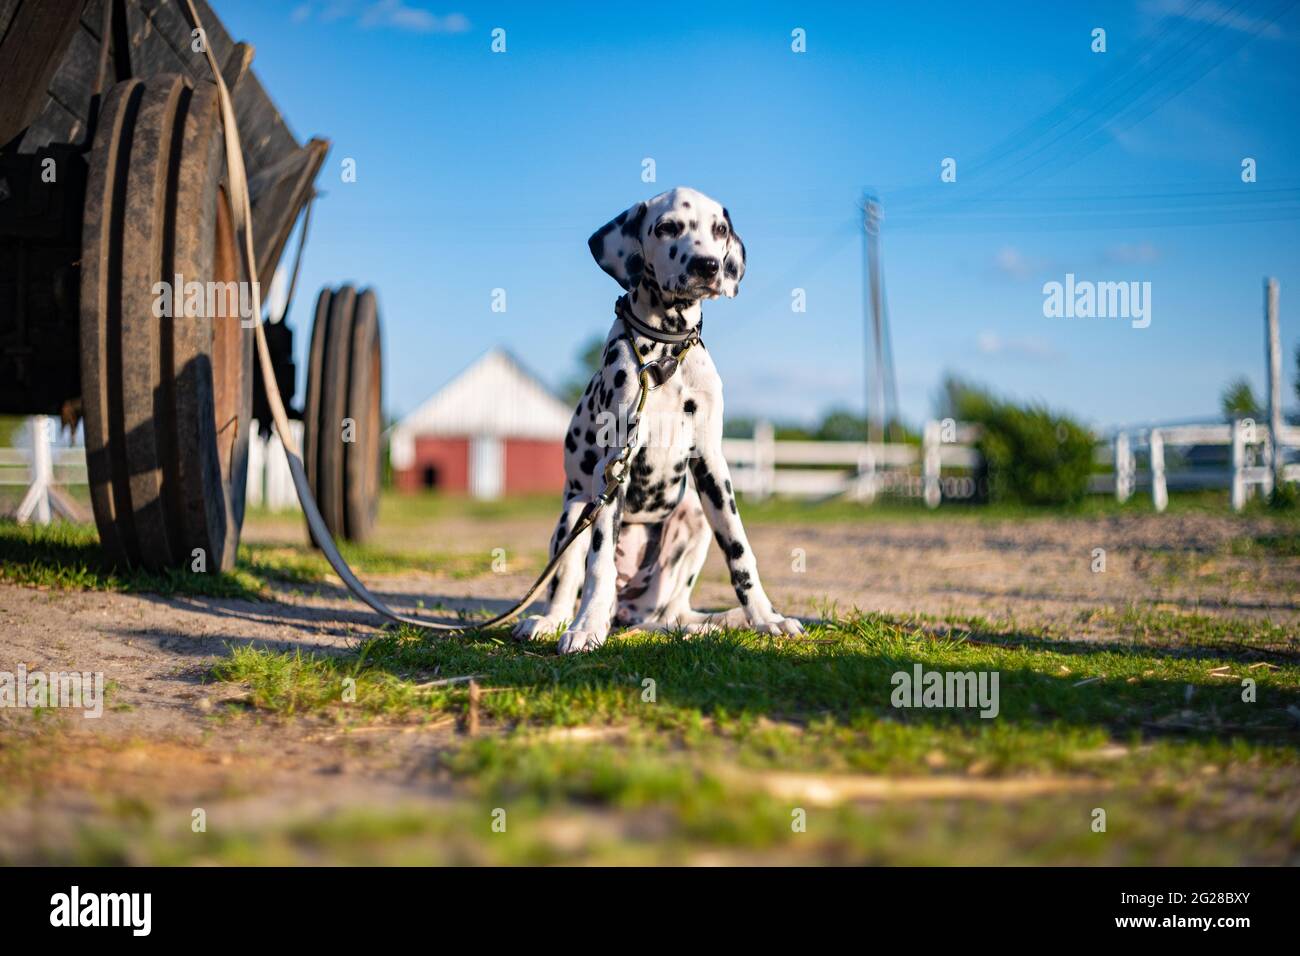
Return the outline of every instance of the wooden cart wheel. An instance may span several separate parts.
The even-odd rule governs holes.
[[[234,565],[244,509],[253,376],[253,339],[241,325],[240,307],[248,301],[223,182],[223,145],[215,87],[205,83],[196,89],[180,75],[162,75],[117,84],[105,98],[90,159],[83,229],[80,341],[88,478],[101,541],[110,558],[149,568],[184,567],[225,571]]]
[[[307,394],[304,421],[304,458],[309,481],[327,527],[335,537],[364,542],[373,529],[377,517],[382,461],[382,362],[378,305],[375,293],[369,289],[359,292],[346,284],[335,290],[323,289],[318,300],[308,360]]]

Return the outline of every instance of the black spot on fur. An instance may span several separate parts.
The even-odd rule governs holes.
[[[585,453],[583,458],[580,463],[580,468],[586,475],[592,475],[598,460],[598,456],[594,450],[589,448]]]
[[[592,535],[592,552],[599,552],[603,543],[603,534],[600,529],[594,529]]]
[[[643,202],[638,204],[637,208],[631,217],[620,223],[623,236],[631,236],[636,235],[640,232],[645,219],[647,208],[647,204]],[[621,216],[627,216],[624,212]]]
[[[626,265],[630,280],[637,281],[644,269],[644,259],[640,253],[635,253],[627,258]]]
[[[566,449],[570,452],[577,452],[577,444],[572,434],[568,435],[566,435],[565,444]]]
[[[684,403],[683,410],[687,415],[694,415],[698,407],[693,399],[687,399]]]
[[[615,388],[621,388],[625,382],[627,377],[626,370],[620,368],[616,373],[613,380],[613,384]]]
[[[715,509],[722,509],[723,505],[722,492],[713,476],[710,472],[702,459],[697,459],[692,469],[697,489],[709,499]]]
[[[732,561],[739,560],[745,553],[744,544],[738,541],[733,541],[727,554]]]

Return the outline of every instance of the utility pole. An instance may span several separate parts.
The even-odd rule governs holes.
[[[868,442],[879,442],[883,434],[883,410],[884,402],[883,357],[879,247],[879,225],[882,213],[878,199],[869,196],[864,199],[864,284],[865,340],[864,363],[865,405]]]
[[[864,384],[868,442],[883,441],[887,428],[892,438],[897,416],[897,397],[894,376],[892,350],[889,338],[887,302],[885,298],[879,236],[883,210],[878,198],[868,195],[863,198],[864,230]]]

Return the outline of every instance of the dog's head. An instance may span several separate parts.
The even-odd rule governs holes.
[[[596,263],[626,290],[638,284],[643,278],[657,286],[664,297],[675,301],[735,296],[745,271],[745,248],[739,236],[735,233],[728,211],[716,201],[695,190],[679,187],[632,206],[595,232],[588,243]]]

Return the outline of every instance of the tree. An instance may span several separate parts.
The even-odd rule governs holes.
[[[1228,383],[1221,394],[1221,407],[1224,417],[1230,419],[1249,417],[1261,417],[1261,404],[1255,397],[1249,380],[1244,377],[1240,377]]]
[[[991,499],[1043,505],[1070,505],[1079,502],[1085,494],[1092,465],[1093,441],[1090,432],[1073,419],[1037,404],[1019,405],[995,395],[988,389],[948,373],[941,384],[936,407],[940,416],[981,425],[977,446],[982,458],[977,477],[987,482],[988,493]]]
[[[580,350],[577,360],[579,370],[561,387],[561,397],[570,404],[574,404],[582,395],[593,375],[601,366],[606,338],[599,336],[592,336]]]

